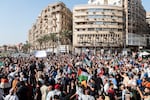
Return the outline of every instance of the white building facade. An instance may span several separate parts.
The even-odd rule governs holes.
[[[142,0],[89,0],[87,5],[79,5],[74,7],[73,12],[73,46],[76,47],[122,47],[146,47],[147,45],[147,35],[146,16],[146,12],[142,4]]]

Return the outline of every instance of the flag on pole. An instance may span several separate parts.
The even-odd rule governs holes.
[[[81,82],[85,80],[88,80],[88,73],[86,69],[80,68],[78,71],[78,76],[79,82]]]

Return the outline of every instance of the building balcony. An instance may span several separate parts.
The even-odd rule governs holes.
[[[106,25],[108,24],[104,25],[96,25],[93,24],[89,25],[75,25],[74,28],[77,29],[81,29],[79,28],[83,29],[82,28],[88,29],[86,28],[111,28],[109,29],[114,28],[118,29],[123,28],[123,25],[118,25],[120,26],[116,25]]]
[[[110,18],[81,18],[83,19],[79,18],[74,18],[74,22],[98,22],[96,21],[105,22],[116,22],[123,23],[123,19],[118,19],[114,18],[116,19],[112,18],[114,19]]]
[[[123,15],[123,13],[121,12],[116,12],[118,11],[111,13],[113,12],[98,12],[94,13],[82,12],[78,12],[74,13],[75,18],[76,17],[78,16],[82,16],[95,15],[103,15],[108,16],[106,15],[111,16],[118,16],[122,17]]]
[[[61,6],[57,7],[56,7],[51,10],[52,13],[54,13],[58,11],[62,11],[63,10]]]

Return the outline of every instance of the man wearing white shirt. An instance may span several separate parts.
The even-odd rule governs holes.
[[[95,98],[93,96],[89,95],[89,90],[87,89],[85,89],[84,94],[80,95],[79,94],[80,98],[79,100],[95,100]]]
[[[60,96],[61,95],[61,91],[58,89],[60,89],[60,85],[56,84],[55,86],[55,90],[48,92],[46,99],[47,100],[54,100],[54,96]]]

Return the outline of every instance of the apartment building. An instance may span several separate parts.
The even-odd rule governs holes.
[[[126,36],[126,45],[128,46],[143,47],[147,46],[146,39],[147,30],[146,21],[146,12],[142,4],[142,1],[140,0],[124,0],[124,4],[123,6],[125,10],[125,11],[124,15],[126,16],[125,19],[125,24],[126,32],[125,30]]]
[[[147,28],[147,44],[149,45],[147,45],[150,49],[150,12],[147,12],[146,15]]]
[[[29,43],[33,46],[32,49],[39,49],[39,43],[37,42],[37,38],[38,39],[43,36],[47,34],[56,33],[56,34],[62,32],[60,31],[68,30],[72,30],[72,12],[67,8],[63,2],[59,2],[51,4],[50,4],[44,9],[42,11],[36,20],[36,21],[33,25],[31,29],[29,31],[28,35],[28,39]]]
[[[77,48],[88,47],[119,47],[123,45],[123,37],[124,29],[123,22],[123,11],[122,2],[111,2],[107,0],[96,0],[98,1],[89,0],[88,4],[84,5],[78,5],[74,7],[73,12],[73,46]]]
[[[146,25],[146,12],[142,4],[142,0],[89,0],[87,5],[78,5],[74,7],[73,12],[73,46],[76,47],[127,47],[138,47],[142,46],[143,47],[147,46],[146,39],[147,30]]]
[[[147,21],[149,28],[150,26],[150,12],[147,12],[146,15],[146,23]]]

